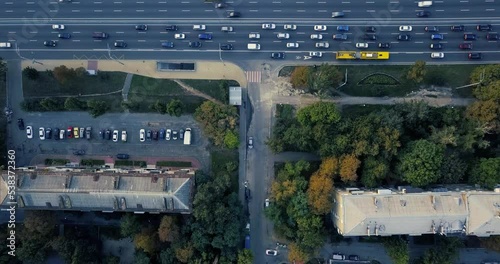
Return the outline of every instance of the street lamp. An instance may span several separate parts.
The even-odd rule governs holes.
[[[123,65],[125,64],[116,59],[111,55],[111,50],[108,42],[107,44],[108,50],[108,55],[110,58],[111,59],[121,64],[122,65]]]
[[[221,43],[219,43],[219,56],[220,60],[224,65],[225,67],[225,64],[222,58],[222,54]]]
[[[19,57],[20,59],[25,60],[29,60],[29,59],[24,57],[20,54],[20,50],[16,42],[15,45],[15,49],[16,53]],[[36,61],[34,57],[32,60],[32,64],[39,63],[37,64],[43,65],[43,63]],[[33,52],[30,53],[34,54]]]

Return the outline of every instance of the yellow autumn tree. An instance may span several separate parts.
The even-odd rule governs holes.
[[[288,260],[292,263],[305,263],[308,259],[309,258],[308,254],[299,248],[297,244],[293,243],[292,242],[289,246]]]
[[[327,176],[331,178],[335,177],[338,173],[339,167],[339,161],[337,157],[328,157],[323,160],[318,171],[319,174]]]
[[[331,210],[332,206],[333,182],[332,178],[325,174],[321,174],[320,170],[312,175],[309,181],[309,187],[307,191],[308,202],[314,214],[322,215],[327,213]]]
[[[342,181],[346,183],[350,182],[354,182],[357,180],[358,176],[356,172],[359,167],[361,163],[359,159],[357,159],[355,155],[351,154],[347,155],[343,155],[341,158],[340,167],[340,177]]]
[[[135,235],[134,238],[134,243],[135,247],[141,249],[145,252],[150,254],[154,254],[157,249],[157,245],[159,245],[158,238],[157,234],[151,229],[144,228],[140,233]]]
[[[300,66],[299,67],[295,67],[295,68],[291,74],[290,79],[291,85],[295,88],[306,88],[308,85],[309,80],[311,73],[310,67]]]
[[[177,260],[178,260],[182,263],[188,263],[190,258],[193,256],[194,250],[192,246],[190,245],[186,245],[185,247],[177,248],[175,249],[175,253]]]

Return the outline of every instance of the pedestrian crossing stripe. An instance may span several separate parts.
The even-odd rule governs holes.
[[[255,83],[260,83],[261,81],[261,72],[259,71],[248,71],[244,73],[246,73],[246,77],[248,81],[248,82]]]

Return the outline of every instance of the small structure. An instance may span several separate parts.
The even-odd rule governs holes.
[[[230,105],[235,105],[240,106],[242,103],[242,91],[241,87],[239,87],[231,86],[233,87],[229,87],[229,101]]]

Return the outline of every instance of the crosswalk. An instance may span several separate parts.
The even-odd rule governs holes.
[[[261,81],[261,72],[259,71],[246,71],[246,77],[248,81],[248,82],[255,83],[260,83]]]

